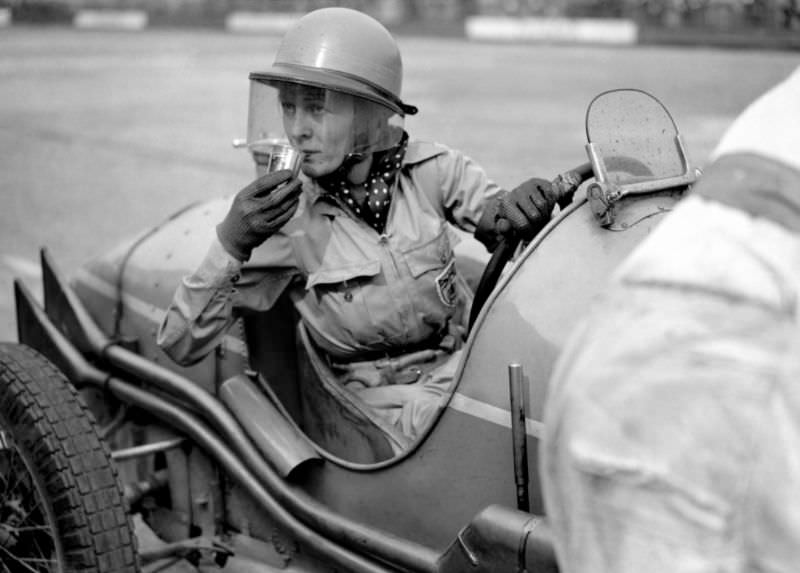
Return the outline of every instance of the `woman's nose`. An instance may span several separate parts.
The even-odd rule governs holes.
[[[298,111],[287,126],[287,134],[290,138],[298,140],[304,139],[309,137],[311,133],[310,123],[304,113]]]

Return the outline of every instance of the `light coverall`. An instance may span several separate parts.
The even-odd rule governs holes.
[[[265,241],[244,265],[226,253],[216,239],[197,271],[182,280],[159,331],[158,344],[177,362],[187,364],[200,359],[217,345],[234,319],[234,307],[268,310],[287,288],[310,338],[336,368],[343,386],[353,391],[411,442],[436,414],[453,378],[472,294],[455,267],[453,245],[458,238],[448,223],[473,234],[480,222],[487,200],[502,191],[470,158],[439,144],[411,141],[396,181],[385,231],[381,235],[310,180],[305,180],[298,210],[282,230]],[[418,355],[420,377],[394,379],[384,371],[377,378],[370,362],[391,357],[413,363]]]
[[[691,573],[797,572],[800,562],[800,370],[800,68],[791,77],[751,105],[733,125],[717,148],[716,159],[693,190],[616,271],[610,285],[572,336],[557,363],[545,412],[541,467],[546,510],[552,527],[561,570],[570,573]]]

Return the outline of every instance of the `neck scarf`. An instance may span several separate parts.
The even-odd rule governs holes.
[[[360,184],[354,184],[348,181],[347,176],[350,170],[350,166],[346,164],[338,169],[333,173],[319,180],[323,187],[347,205],[356,215],[367,223],[379,233],[383,233],[386,223],[391,202],[392,188],[403,159],[408,144],[408,135],[404,133],[400,142],[396,146],[385,151],[374,155],[370,171],[364,183]]]

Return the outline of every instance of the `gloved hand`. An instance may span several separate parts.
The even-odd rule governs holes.
[[[293,173],[289,170],[282,170],[261,176],[237,193],[226,217],[216,228],[218,238],[225,249],[233,256],[242,261],[249,259],[252,250],[280,229],[291,217],[297,208],[302,185],[300,179],[290,180]],[[284,186],[278,187],[288,181]]]
[[[513,233],[527,241],[531,240],[546,224],[550,220],[552,212],[557,202],[557,194],[551,183],[545,179],[533,178],[524,182],[513,190],[500,197],[497,212],[495,217],[496,225],[496,231],[502,235],[507,235]]]

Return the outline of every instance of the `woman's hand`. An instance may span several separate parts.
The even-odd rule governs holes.
[[[514,234],[526,241],[531,240],[549,221],[557,201],[557,193],[550,181],[538,178],[531,178],[521,184],[513,190],[500,197],[496,217],[496,231],[502,235]]]
[[[216,228],[218,237],[224,248],[233,256],[242,261],[248,260],[253,249],[279,230],[291,217],[297,209],[302,185],[300,179],[290,180],[293,173],[289,170],[282,170],[262,176],[241,190],[235,197],[228,213],[223,221]]]

